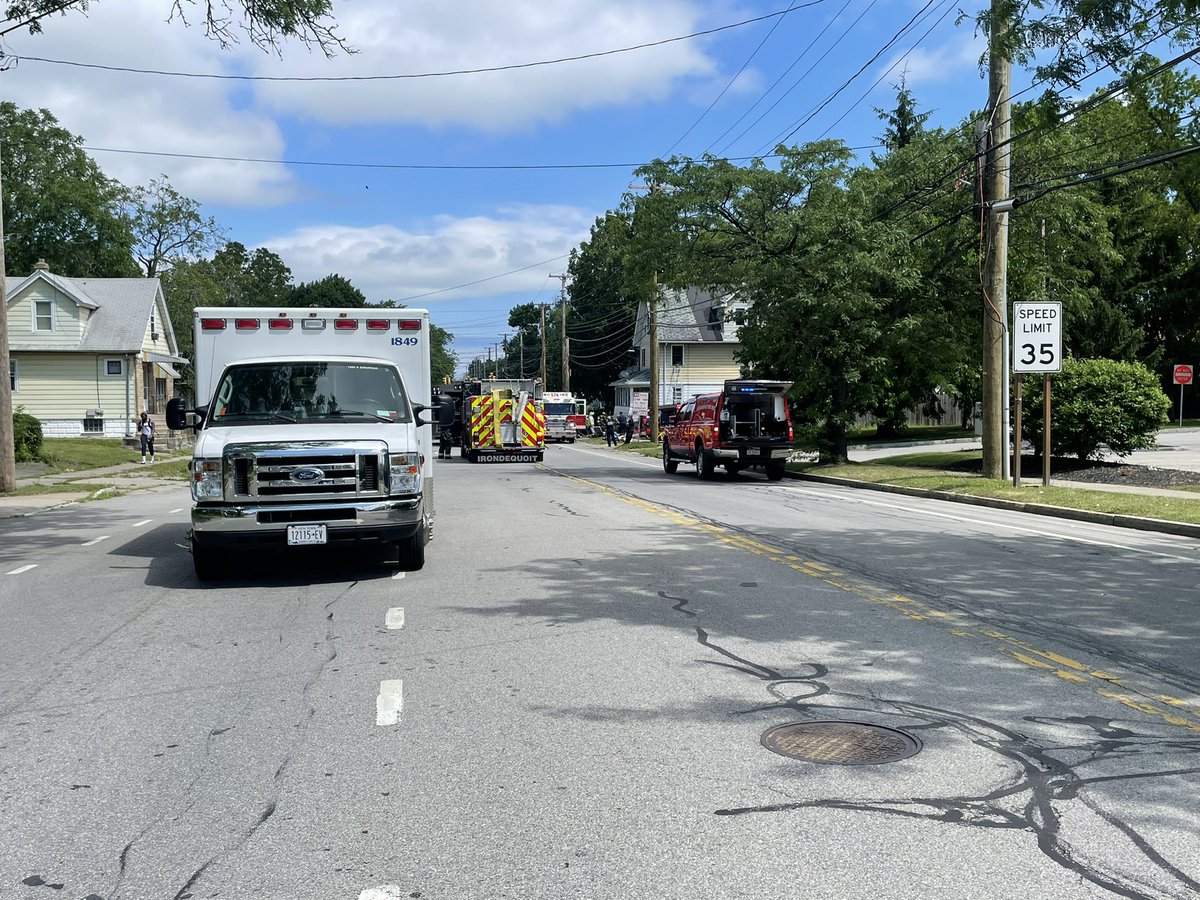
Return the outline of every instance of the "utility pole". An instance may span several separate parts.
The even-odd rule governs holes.
[[[2,176],[0,179],[0,493],[12,493],[15,489],[15,443],[13,431],[13,414],[10,375],[10,360],[6,314],[7,306],[5,276],[6,270],[3,246]]]
[[[987,235],[983,276],[983,320],[982,399],[983,477],[997,479],[1006,477],[1007,385],[1007,328],[1008,314],[1007,291],[1008,211],[993,211],[994,202],[1008,198],[1011,157],[1011,63],[1002,47],[1008,32],[1008,7],[1004,0],[991,0],[992,19],[989,58],[989,136],[982,215]]]
[[[518,331],[519,347],[519,361],[520,369],[518,377],[522,379],[524,378],[525,370],[524,355],[523,336],[524,332],[523,327]]]
[[[562,371],[562,390],[570,393],[569,343],[569,339],[567,335],[567,298],[566,285],[569,274],[558,275],[550,273],[549,277],[560,279],[561,285],[560,303],[561,307]]]
[[[659,291],[657,269],[654,274],[652,299],[648,306],[648,314],[650,349],[649,359],[650,371],[649,406],[650,428],[650,442],[657,444],[659,438],[658,431],[659,409],[660,373],[658,331],[658,301]]]
[[[546,331],[546,303],[541,303],[541,346],[540,375],[543,391],[547,386],[547,353],[546,340],[547,336]]]
[[[653,276],[652,295],[648,304],[648,325],[650,348],[648,363],[650,368],[648,407],[650,422],[649,432],[651,441],[657,444],[659,436],[658,422],[659,418],[659,396],[661,388],[657,318],[659,299],[658,270],[656,269]],[[659,191],[664,190],[663,186],[654,184],[648,185],[636,185],[628,185],[632,190],[646,190],[651,196]]]

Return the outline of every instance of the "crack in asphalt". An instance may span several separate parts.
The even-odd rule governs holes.
[[[297,723],[291,745],[273,774],[271,795],[255,820],[229,845],[211,857],[192,873],[184,884],[173,896],[172,900],[186,900],[192,896],[191,891],[213,865],[243,848],[276,812],[283,779],[298,749],[305,743],[309,726],[315,715],[315,705],[309,695],[337,654],[333,605],[349,594],[358,585],[356,580],[323,605],[324,631],[321,639],[313,648],[325,647],[323,657],[304,683],[301,694],[306,706],[302,721]],[[178,822],[201,801],[194,793],[196,787],[207,774],[210,763],[210,750],[215,737],[230,729],[211,729],[205,738],[204,761],[184,790],[174,812],[163,811],[135,835],[124,847],[118,857],[118,874],[110,895],[113,900],[118,900],[129,872],[130,855],[136,844],[159,825],[169,815],[172,822]],[[298,609],[293,609],[289,622],[298,618]]]
[[[812,672],[792,675],[739,655],[718,644],[703,628],[696,627],[697,642],[725,659],[701,661],[746,674],[765,684],[774,702],[735,712],[737,716],[785,708],[806,718],[826,718],[832,713],[864,716],[883,713],[904,719],[905,730],[953,730],[1016,769],[1016,775],[1007,783],[985,793],[953,796],[807,800],[713,810],[716,816],[733,816],[824,809],[877,813],[962,827],[1027,831],[1034,835],[1043,856],[1090,883],[1130,900],[1161,900],[1168,897],[1194,896],[1200,889],[1200,882],[1174,864],[1130,824],[1081,792],[1090,785],[1200,774],[1200,766],[1187,766],[1126,774],[1087,777],[1079,772],[1082,767],[1137,752],[1192,754],[1200,753],[1200,741],[1139,733],[1099,717],[1026,717],[1026,721],[1092,730],[1100,740],[1047,748],[1025,735],[984,718],[908,701],[833,692],[827,682],[829,668],[816,663],[803,664]],[[1123,835],[1144,860],[1163,876],[1168,886],[1147,883],[1128,865],[1123,866],[1074,846],[1060,830],[1065,809],[1086,809]],[[1055,754],[1083,751],[1084,758],[1072,765]],[[839,705],[814,704],[810,701],[823,696],[838,696]],[[1024,801],[1017,811],[1001,805],[1005,801]],[[783,687],[805,685],[801,693]]]

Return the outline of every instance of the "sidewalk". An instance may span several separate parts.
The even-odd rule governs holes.
[[[17,464],[17,488],[37,484],[67,484],[78,482],[102,487],[87,490],[25,495],[0,495],[0,519],[26,516],[115,492],[126,493],[137,490],[151,490],[172,486],[186,491],[186,484],[177,479],[156,477],[152,468],[135,462],[88,470],[38,475],[39,468],[44,471],[47,467],[34,464]]]

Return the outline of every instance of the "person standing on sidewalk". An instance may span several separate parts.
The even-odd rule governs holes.
[[[146,412],[141,412],[138,428],[141,448],[141,463],[145,464],[147,460],[147,451],[149,451],[149,462],[154,464],[155,450],[154,444],[155,432],[155,425]]]

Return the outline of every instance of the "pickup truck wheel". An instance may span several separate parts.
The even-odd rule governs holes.
[[[679,465],[679,461],[673,458],[670,449],[668,441],[664,440],[662,444],[662,460],[665,473],[670,474],[676,474]]]
[[[782,459],[767,461],[766,468],[766,476],[769,481],[778,481],[783,479],[785,472],[786,460]]]
[[[696,460],[697,474],[702,479],[711,479],[714,474],[716,466],[715,459],[707,452],[702,444],[697,444],[696,453]]]
[[[398,558],[399,568],[404,571],[417,571],[423,568],[425,559],[426,529],[423,525],[410,538],[398,542]]]
[[[216,556],[211,549],[204,547],[193,538],[191,542],[191,550],[194,569],[198,579],[203,582],[211,581],[219,577],[219,569]]]

